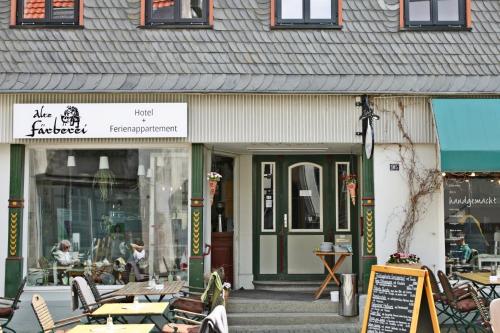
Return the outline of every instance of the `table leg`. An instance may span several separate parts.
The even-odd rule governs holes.
[[[162,328],[161,330],[161,327],[153,320],[151,315],[146,315],[141,321],[140,323],[143,324],[147,322],[147,321],[151,322],[161,333]]]
[[[328,272],[327,276],[320,287],[318,289],[315,294],[315,299],[319,299],[321,296],[324,290],[327,286],[329,282],[333,279],[337,285],[338,286],[340,286],[340,281],[336,278],[335,273],[335,272],[340,266],[343,262],[347,256],[348,255],[340,255],[340,257],[332,268],[329,266],[327,261],[326,261],[324,256],[317,256],[320,258]]]

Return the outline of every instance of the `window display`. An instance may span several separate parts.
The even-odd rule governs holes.
[[[97,283],[108,284],[118,284],[148,279],[152,274],[171,280],[186,280],[188,260],[188,199],[189,153],[187,148],[170,148],[156,150],[136,149],[94,150],[30,149],[29,154],[30,177],[29,182],[28,261],[29,281],[31,285],[69,285],[73,277],[87,273],[91,274]]]
[[[492,174],[484,175],[478,174],[472,177],[445,177],[444,184],[445,226],[446,258],[448,272],[455,271],[464,271],[476,269],[484,269],[493,265],[500,264],[500,253],[498,249],[500,238],[500,181],[498,176]]]

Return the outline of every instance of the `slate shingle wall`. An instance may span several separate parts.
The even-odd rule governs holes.
[[[472,0],[473,31],[399,31],[399,10],[382,9],[378,2],[393,4],[399,0],[344,0],[344,26],[342,30],[269,30],[269,0],[214,0],[214,29],[139,29],[139,0],[85,0],[84,29],[9,29],[10,0],[0,0],[0,91],[131,91],[228,92],[323,92],[478,93],[500,93],[500,0]]]

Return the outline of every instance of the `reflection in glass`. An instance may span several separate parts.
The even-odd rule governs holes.
[[[438,20],[441,21],[459,21],[459,0],[438,0]]]
[[[349,211],[350,199],[349,193],[346,186],[345,181],[346,176],[349,174],[349,163],[336,163],[336,167],[337,193],[337,205],[337,231],[349,231],[350,229]]]
[[[311,164],[303,164],[291,167],[289,183],[290,188],[289,192],[291,203],[291,229],[321,229],[322,201],[321,203],[322,179],[321,168]]]
[[[303,6],[302,4],[303,0],[282,0],[281,3],[281,18],[284,19],[303,19]]]
[[[181,16],[179,17],[183,19],[202,18],[203,14],[204,0],[152,0],[153,19],[168,20],[175,20],[175,18]]]
[[[430,21],[431,19],[431,14],[430,9],[431,7],[430,0],[410,0],[409,5],[409,20],[412,21],[418,22],[423,21],[423,22]]]
[[[274,173],[275,163],[262,163],[262,212],[263,230],[271,231],[275,230],[275,200],[274,202],[275,194],[274,184],[275,182],[275,177]]]
[[[331,5],[332,7],[332,1],[330,0],[311,0],[310,3],[310,18],[313,19],[331,19],[332,10]]]
[[[28,231],[28,258],[29,282],[33,285],[48,285],[69,284],[71,277],[81,275],[85,272],[92,274],[96,282],[107,284],[118,284],[130,281],[144,279],[153,274],[171,274],[173,279],[187,279],[188,181],[188,150],[183,148],[155,150],[131,149],[109,150],[83,150],[33,149],[29,151],[30,166],[29,191],[30,195]],[[69,249],[63,245],[69,241]]]
[[[53,0],[52,3],[52,18],[55,19],[65,19],[70,20],[74,19],[75,9],[75,7],[74,0]]]

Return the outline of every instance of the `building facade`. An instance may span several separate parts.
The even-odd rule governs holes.
[[[29,290],[66,291],[72,277],[86,271],[91,272],[99,283],[111,286],[124,282],[124,266],[133,256],[129,243],[145,246],[147,260],[137,268],[144,274],[188,281],[192,285],[203,285],[203,274],[223,265],[235,288],[250,289],[262,282],[323,280],[325,270],[312,251],[328,240],[353,251],[353,257],[340,268],[365,277],[371,264],[384,262],[396,250],[413,189],[407,175],[431,170],[448,172],[444,186],[438,186],[422,199],[418,222],[409,237],[406,249],[417,254],[431,269],[445,269],[447,265],[468,264],[460,241],[471,242],[481,255],[492,253],[500,203],[495,202],[500,161],[494,153],[489,168],[442,169],[443,134],[436,132],[434,99],[490,99],[497,111],[500,94],[500,31],[498,1],[377,1],[373,0],[297,1],[298,7],[283,1],[192,1],[189,9],[175,1],[70,1],[38,7],[26,0],[1,3],[0,153],[2,157],[0,202],[0,213],[9,220],[3,224],[1,257],[7,267],[0,274],[0,291],[12,295],[22,277],[28,275]],[[486,217],[476,223],[484,241],[466,229],[468,221],[451,228],[444,223],[449,210],[450,186],[470,180],[466,174],[476,171],[480,175],[491,194],[487,213],[466,213]],[[372,156],[368,159],[369,143],[357,134],[367,132],[367,120],[359,121],[363,111],[374,111],[381,119],[373,121],[375,143]],[[211,190],[206,175],[213,170],[223,177]],[[352,193],[346,188],[349,179],[356,179],[357,191]],[[69,253],[60,247],[64,239],[72,243]],[[408,166],[408,157],[414,156],[418,163]],[[450,251],[457,251],[451,263]],[[69,264],[58,257],[69,257]]]

